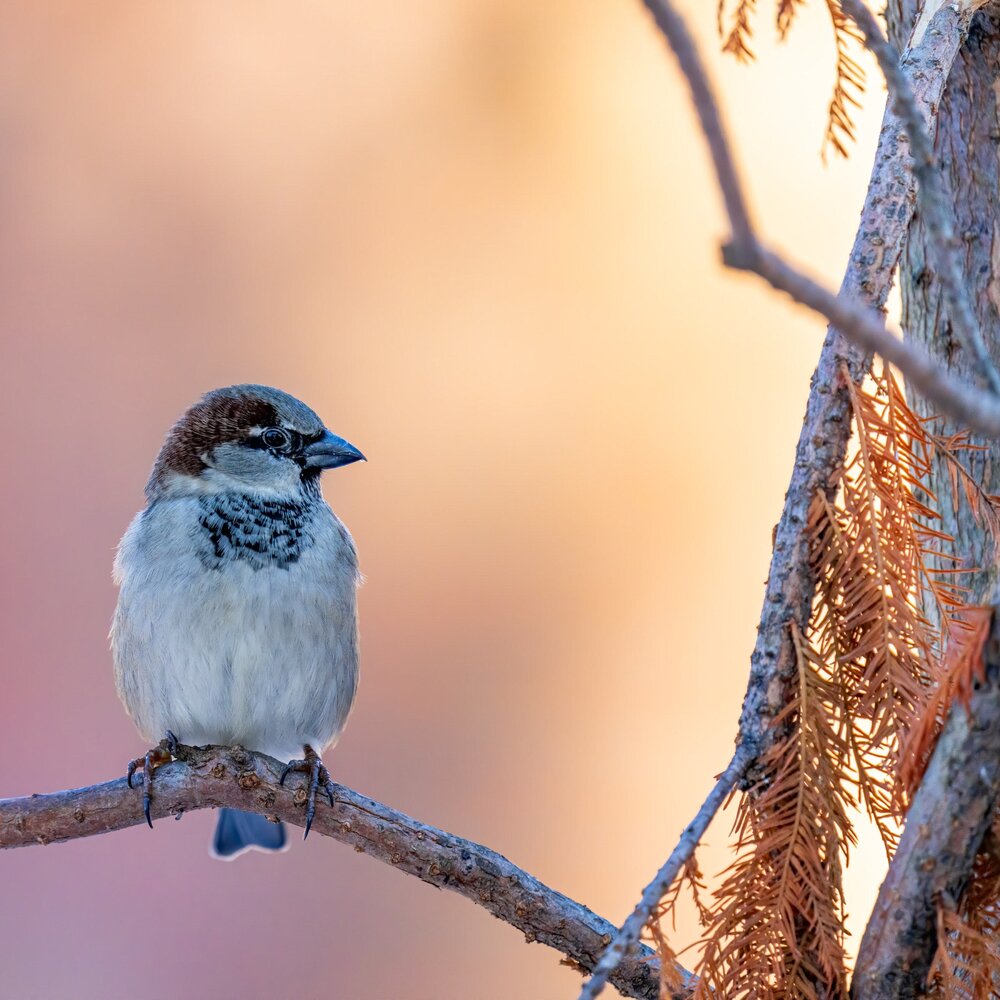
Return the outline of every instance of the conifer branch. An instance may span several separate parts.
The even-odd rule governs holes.
[[[770,573],[741,721],[737,757],[740,783],[749,791],[767,774],[768,764],[787,727],[790,686],[800,666],[792,636],[806,634],[816,587],[814,567],[810,564],[809,512],[817,494],[831,498],[845,457],[851,424],[850,382],[859,383],[867,371],[872,350],[899,367],[913,384],[939,407],[978,429],[1000,437],[1000,400],[945,373],[924,351],[902,342],[886,328],[882,313],[913,210],[916,184],[905,131],[907,123],[887,106],[861,221],[839,296],[835,295],[765,247],[755,233],[714,94],[692,37],[670,0],[643,0],[679,62],[705,137],[730,223],[731,237],[722,252],[726,265],[756,273],[776,289],[825,316],[831,323],[813,383],[786,502],[775,536]],[[920,43],[908,51],[908,66],[914,82],[910,107],[926,122],[928,142],[932,140],[940,98],[974,9],[966,2],[939,7],[929,22],[919,24]],[[621,931],[620,941],[630,941],[629,928],[647,914],[642,902]],[[616,941],[619,950],[610,950],[599,966],[600,974],[628,952]],[[582,998],[595,997],[601,986],[599,973],[585,986]],[[646,892],[662,888],[655,879]]]
[[[593,970],[616,928],[582,905],[553,890],[494,851],[425,824],[343,786],[336,786],[334,807],[318,800],[312,832],[335,839],[434,886],[456,892],[523,932],[528,942],[537,941],[564,953],[566,963],[580,970]],[[272,758],[238,748],[181,746],[176,760],[155,770],[151,816],[156,820],[203,808],[228,807],[257,813],[302,827],[306,794],[300,778],[290,779],[284,788],[278,782],[283,766]],[[128,789],[124,778],[96,786],[22,798],[0,799],[0,849],[40,845],[104,833],[144,823],[141,788]],[[651,950],[642,946],[624,959],[610,980],[623,995],[656,1000],[659,990],[660,966]],[[678,966],[683,987],[676,995],[677,1000],[688,996],[693,977]],[[303,849],[317,849],[312,842]]]
[[[938,940],[939,912],[955,905],[967,883],[1000,795],[1000,616],[995,608],[989,636],[974,658],[977,677],[969,678],[967,702],[957,697],[908,813],[906,825],[861,943],[852,986],[854,1000],[900,1000],[924,995]]]
[[[839,0],[826,0],[826,5],[830,18],[833,31],[836,56],[834,90],[828,107],[825,146],[830,146],[842,157],[848,157],[848,145],[855,140],[854,112],[860,105],[860,96],[864,91],[865,77],[864,70],[855,60],[850,53],[858,39],[851,21],[845,14]]]

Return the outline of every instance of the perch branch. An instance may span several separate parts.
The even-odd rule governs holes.
[[[630,952],[637,942],[653,911],[695,850],[706,829],[735,786],[747,764],[747,754],[738,748],[730,763],[718,779],[716,784],[692,821],[684,830],[674,850],[651,882],[646,887],[639,902],[607,948],[591,977],[584,985],[578,1000],[595,1000],[614,971]]]
[[[333,808],[319,801],[312,831],[337,840],[432,885],[457,892],[523,932],[528,941],[538,941],[563,953],[572,967],[591,971],[617,928],[582,905],[553,890],[494,851],[425,824],[343,786],[337,786]],[[157,819],[209,807],[227,807],[259,813],[302,827],[306,792],[300,779],[290,780],[283,789],[277,782],[283,766],[271,758],[236,748],[213,747],[200,749],[181,746],[178,760],[156,769],[153,787],[152,816]],[[0,848],[13,848],[90,836],[144,823],[141,788],[129,789],[123,778],[103,784],[49,794],[0,800]],[[623,995],[650,999],[658,997],[659,965],[650,949],[644,947],[621,964],[611,981]],[[679,969],[686,985],[693,982],[690,973]]]
[[[959,898],[985,834],[1000,793],[1000,616],[995,612],[984,654],[986,682],[978,685],[965,708],[956,700],[907,815],[905,828],[861,943],[852,986],[854,1000],[897,1000],[922,996],[937,944],[937,912],[940,905]]]

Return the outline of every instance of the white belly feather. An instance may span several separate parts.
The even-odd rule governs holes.
[[[217,567],[206,567],[203,511],[196,496],[163,499],[136,517],[123,538],[114,570],[121,589],[111,633],[117,689],[143,737],[155,743],[170,729],[180,741],[192,744],[239,744],[285,760],[301,756],[305,743],[320,751],[338,737],[352,706],[358,679],[358,641],[356,617],[357,564],[353,544],[345,528],[320,499],[308,523],[309,544],[292,563],[268,565],[230,558]]]

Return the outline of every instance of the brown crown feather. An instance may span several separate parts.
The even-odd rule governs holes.
[[[169,432],[157,457],[145,491],[148,499],[152,499],[170,473],[192,476],[198,476],[207,467],[202,457],[221,443],[243,439],[251,427],[271,426],[277,423],[278,415],[274,405],[270,402],[255,396],[216,392],[208,394],[186,411]]]

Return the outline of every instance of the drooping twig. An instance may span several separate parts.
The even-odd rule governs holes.
[[[335,839],[434,886],[455,891],[522,931],[528,940],[541,942],[563,953],[574,967],[592,970],[617,928],[580,904],[551,889],[492,850],[427,825],[345,787],[337,786],[334,806],[319,802],[311,831]],[[152,816],[157,819],[203,808],[224,806],[263,814],[300,826],[304,823],[305,791],[299,778],[288,781],[283,789],[277,782],[283,766],[273,759],[237,748],[180,748],[180,759],[156,770],[153,787]],[[0,848],[14,848],[94,835],[144,823],[141,789],[129,789],[123,778],[100,785],[50,794],[0,800]],[[649,949],[644,947],[621,963],[611,981],[623,995],[653,999],[658,996],[659,966]],[[691,982],[690,974],[680,969],[684,984]],[[311,841],[303,849],[318,849]]]
[[[989,354],[962,274],[954,225],[954,214],[948,201],[941,176],[934,159],[933,145],[899,54],[883,34],[874,15],[861,0],[841,0],[840,7],[857,25],[864,37],[867,48],[876,56],[888,86],[893,107],[905,126],[910,143],[913,167],[918,183],[918,202],[924,217],[943,291],[959,341],[969,352],[994,393],[1000,393],[1000,376]]]
[[[956,700],[920,785],[914,795],[900,843],[881,889],[861,944],[852,986],[854,1000],[898,1000],[922,996],[937,945],[937,909],[958,899],[967,880],[1000,795],[1000,618],[995,609],[991,631],[981,656],[985,678],[972,693],[967,707]]]
[[[745,751],[739,748],[692,821],[684,830],[674,850],[651,882],[646,887],[638,904],[612,940],[590,978],[583,987],[578,1000],[595,1000],[614,971],[635,946],[654,909],[691,856],[708,826],[735,786],[747,764],[748,757]]]

